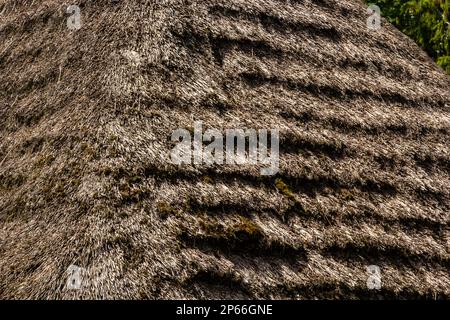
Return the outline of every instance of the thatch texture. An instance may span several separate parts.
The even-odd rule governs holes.
[[[450,298],[449,210],[450,206],[450,79],[410,40],[385,22],[378,33],[366,29],[367,9],[359,0],[227,0],[81,1],[82,29],[70,32],[66,25],[66,0],[0,0],[0,298]],[[256,166],[174,166],[168,160],[173,129],[192,127],[195,120],[203,121],[205,128],[279,128],[281,133],[280,173],[273,177],[261,177]],[[68,290],[66,269],[73,264],[85,269],[81,290]],[[367,290],[367,265],[378,265],[382,272],[382,290]]]

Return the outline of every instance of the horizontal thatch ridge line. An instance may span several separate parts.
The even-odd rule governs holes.
[[[302,156],[303,161],[307,165],[313,164],[316,157],[319,157],[321,165],[327,167],[349,167],[350,169],[356,165],[352,162],[345,162],[337,161],[345,157],[350,158],[354,157],[357,150],[353,150],[346,145],[322,139],[312,139],[307,135],[290,134],[283,139],[287,140],[281,144],[286,147],[281,147],[282,155],[282,161],[284,158],[283,154],[287,153],[292,157],[288,159],[290,163],[298,163],[296,154],[299,152],[313,152],[315,158],[309,161]],[[436,199],[445,198],[445,194],[441,192],[441,189],[438,185],[431,189],[414,189],[411,182],[414,176],[408,176],[408,180],[401,180],[381,179],[376,175],[370,185],[375,185],[380,183],[384,186],[387,181],[391,180],[392,183],[385,186],[392,186],[389,190],[395,190],[398,184],[406,186],[408,190],[415,190],[417,196],[424,197],[424,195],[431,196]],[[46,139],[42,138],[33,138],[29,140],[25,140],[18,150],[21,157],[27,154],[32,154],[40,151],[44,144],[49,144],[57,147],[65,140],[59,137],[53,137]],[[350,187],[355,182],[344,177],[336,176],[334,180],[340,180],[342,186]],[[382,165],[391,160],[395,162],[395,158],[391,159],[375,157],[370,159]],[[359,171],[366,171],[371,168],[359,163],[357,167]],[[362,176],[357,179],[359,186],[365,185],[366,177]],[[311,172],[314,176],[323,177],[323,173],[318,173],[314,170]],[[396,173],[395,170],[387,168],[387,172]],[[429,155],[428,158],[424,158],[423,161],[433,160]],[[325,155],[328,159],[320,159],[320,155]],[[12,176],[7,179],[12,181],[16,179]],[[363,191],[369,190],[367,185]],[[447,161],[443,157],[441,161]],[[391,165],[395,168],[395,163]],[[434,177],[435,180],[440,177]],[[403,168],[406,164],[401,165]]]
[[[247,20],[254,23],[259,23],[267,30],[273,30],[277,32],[290,32],[295,34],[304,33],[308,34],[309,36],[325,38],[329,40],[338,41],[341,37],[341,36],[337,29],[333,26],[331,26],[314,23],[299,21],[291,21],[263,12],[259,12],[255,13],[239,9],[236,9],[219,5],[214,5],[208,8],[209,15],[230,18],[240,20]]]
[[[420,143],[427,143],[430,149],[434,147],[438,148],[442,146],[440,143],[434,143],[432,137],[428,140],[424,139],[418,142],[414,139],[398,139],[398,135],[381,135],[381,139],[391,138],[393,143],[397,143],[397,147],[404,150],[400,152],[384,153],[376,152],[377,147],[393,149],[395,144],[386,145],[380,144],[378,135],[375,140],[367,139],[366,135],[362,134],[359,136],[351,136],[353,140],[346,139],[347,134],[350,138],[350,133],[345,130],[333,129],[325,135],[315,138],[312,134],[316,128],[315,123],[310,125],[309,130],[304,132],[284,132],[280,140],[280,152],[282,156],[287,154],[294,156],[300,153],[309,153],[317,156],[323,155],[332,160],[345,160],[358,159],[362,160],[371,167],[378,165],[381,173],[386,174],[398,174],[401,168],[410,170],[411,172],[418,173],[421,169],[436,178],[448,179],[449,167],[450,159],[448,155],[448,150],[442,150],[439,152],[434,152],[427,150],[414,149],[414,147],[420,147]],[[329,135],[335,132],[343,132],[342,135],[335,135],[332,139]],[[366,143],[365,147],[357,144],[355,138],[359,138],[359,143]],[[317,126],[317,131],[325,127]],[[357,167],[363,167],[363,162]],[[343,165],[336,163],[337,166]]]
[[[389,197],[363,193],[353,189],[327,190],[323,193],[297,194],[292,192],[282,180],[276,181],[274,187],[266,190],[256,186],[241,185],[238,181],[226,185],[220,182],[213,181],[213,177],[205,176],[202,182],[180,181],[173,184],[168,182],[163,184],[159,187],[166,195],[162,201],[163,207],[172,208],[171,212],[182,211],[197,214],[207,214],[216,215],[223,214],[229,211],[239,213],[248,218],[251,213],[270,216],[285,224],[295,221],[296,217],[307,214],[312,219],[319,219],[323,218],[331,224],[340,219],[349,222],[373,218],[394,225],[399,221],[409,227],[422,231],[429,227],[438,231],[450,223],[446,208],[432,207],[425,205],[419,205],[415,200],[400,196],[390,199]],[[223,194],[224,190],[237,190],[232,195],[228,193]],[[200,196],[206,192],[212,196],[205,199]],[[436,240],[440,241],[441,234],[436,233]],[[169,191],[171,190],[178,190],[177,194]],[[164,217],[167,210],[163,210]],[[422,225],[425,229],[421,230]]]
[[[271,299],[271,292],[283,292],[282,298],[334,298],[338,297],[347,298],[359,298],[346,293],[342,296],[342,292],[333,292],[332,288],[343,286],[369,294],[375,291],[367,289],[367,276],[366,271],[367,265],[374,262],[368,261],[336,261],[331,257],[325,257],[317,252],[311,252],[308,256],[308,261],[295,270],[287,270],[280,265],[260,260],[251,261],[232,256],[216,255],[194,251],[196,249],[188,249],[189,252],[199,259],[208,261],[207,265],[196,265],[184,280],[186,284],[193,284],[188,288],[200,291],[208,296],[220,297],[219,292],[233,293],[237,291],[244,296],[262,299]],[[443,268],[438,267],[431,272],[428,266],[420,263],[412,267],[400,268],[381,262],[383,273],[383,290],[392,292],[392,296],[398,298],[401,293],[406,292],[416,298],[428,296],[436,299],[436,289],[445,296],[450,293],[445,289],[448,279]],[[412,279],[409,283],[405,283],[402,279],[406,272]],[[439,277],[423,283],[423,277],[429,278],[433,274]],[[271,266],[272,273],[265,273],[266,267]],[[376,294],[366,298],[382,299]],[[307,296],[303,293],[298,292],[299,288],[308,292]],[[312,289],[310,282],[316,283]],[[226,267],[231,262],[233,267]],[[198,273],[202,277],[196,277]],[[324,292],[321,288],[327,288]]]
[[[344,261],[348,261],[352,259],[355,261],[361,260],[366,261],[386,261],[391,265],[395,265],[401,268],[408,266],[415,267],[413,266],[422,264],[438,268],[446,269],[450,268],[450,260],[448,257],[444,258],[424,253],[404,252],[404,248],[392,246],[386,246],[381,247],[377,245],[372,245],[362,246],[352,243],[348,243],[343,247],[335,245],[325,248],[319,253],[326,257],[331,257],[336,260]]]
[[[331,215],[327,212],[315,211],[313,212],[308,209],[303,208],[300,202],[298,202],[283,213],[287,218],[287,224],[291,220],[293,216],[299,218],[303,221],[320,221],[325,226],[341,226],[348,227],[363,224],[383,227],[386,230],[399,230],[408,235],[415,236],[424,234],[433,238],[438,243],[443,243],[443,233],[450,225],[450,221],[444,222],[438,222],[422,217],[399,217],[393,218],[378,214],[376,212],[364,211],[359,214]]]
[[[0,37],[8,38],[14,35],[19,32],[24,35],[25,34],[30,34],[36,32],[36,30],[41,28],[46,27],[57,29],[65,28],[64,22],[66,21],[67,17],[63,15],[61,10],[57,7],[50,7],[48,4],[41,8],[35,13],[31,15],[25,14],[18,14],[9,19],[10,20],[5,23],[0,24]]]
[[[391,108],[395,108],[395,113],[391,114],[393,119],[377,113],[375,118],[372,112],[379,111],[374,108],[369,108],[369,102],[361,97],[342,102],[338,107],[326,100],[311,93],[295,92],[296,96],[287,96],[287,92],[281,88],[276,94],[281,98],[270,104],[264,103],[264,91],[259,88],[243,88],[236,83],[228,84],[227,94],[232,98],[227,100],[213,99],[203,101],[198,105],[206,112],[218,113],[223,116],[227,116],[242,111],[262,113],[282,118],[292,125],[312,125],[334,131],[347,136],[376,137],[401,139],[403,141],[428,143],[445,142],[443,137],[449,132],[450,128],[449,116],[448,112],[431,111],[424,108],[414,108],[411,112],[404,114],[399,113],[405,108],[411,110],[410,107],[387,102],[383,104],[383,110],[389,115]],[[189,111],[195,112],[198,108],[187,102],[175,100],[167,100],[161,99],[161,105],[172,110]],[[298,97],[307,100],[300,106],[295,105],[292,99]],[[421,123],[417,123],[417,117],[426,116],[428,121]],[[328,107],[324,110],[316,108],[319,104]],[[357,107],[356,113],[351,111]],[[246,97],[245,101],[240,98]]]
[[[55,65],[47,65],[38,73],[36,73],[36,64],[29,64],[24,67],[27,68],[26,72],[22,71],[21,77],[17,80],[17,75],[11,74],[0,85],[0,90],[2,91],[2,95],[6,97],[15,95],[20,96],[30,95],[37,90],[43,90],[47,87],[56,82],[60,80],[61,72]]]
[[[157,179],[161,182],[169,181],[171,183],[175,183],[181,181],[202,181],[204,176],[210,176],[214,181],[226,184],[229,184],[238,181],[244,185],[257,186],[263,186],[267,189],[273,188],[276,179],[280,178],[288,184],[294,192],[315,193],[328,188],[334,190],[341,188],[356,188],[361,189],[361,191],[393,196],[397,194],[397,189],[392,185],[387,182],[381,182],[368,180],[364,182],[358,181],[354,181],[352,185],[343,184],[340,179],[335,179],[325,176],[317,176],[313,178],[305,176],[295,176],[282,174],[278,174],[273,177],[267,177],[255,175],[239,171],[226,171],[218,172],[208,168],[204,169],[198,169],[197,172],[177,169],[173,171],[160,168],[156,166],[147,166],[138,174],[147,177],[153,177]],[[119,180],[123,175],[123,171],[119,169],[112,173]]]
[[[340,220],[351,222],[363,221],[373,219],[394,227],[398,224],[403,224],[419,232],[428,229],[435,229],[436,233],[432,237],[436,236],[437,241],[441,241],[441,230],[450,223],[447,209],[438,207],[430,208],[426,205],[418,205],[415,200],[399,196],[392,199],[387,196],[382,196],[363,193],[353,189],[328,190],[322,193],[296,194],[281,180],[275,182],[275,187],[266,190],[256,186],[243,186],[237,181],[227,185],[214,181],[213,177],[205,176],[202,182],[180,181],[173,184],[168,182],[161,185],[159,189],[167,191],[172,189],[180,191],[176,194],[168,193],[162,202],[164,207],[171,208],[176,212],[180,210],[196,214],[205,214],[218,215],[228,212],[236,212],[248,218],[254,213],[270,216],[285,224],[291,223],[299,216],[306,215],[310,218],[319,220],[323,218],[326,224],[331,225]],[[222,194],[224,190],[230,189],[240,191],[231,195]],[[205,199],[199,196],[207,190],[213,197]],[[163,210],[163,216],[168,210]],[[254,195],[250,198],[247,193]]]
[[[353,121],[349,121],[348,118],[336,116],[330,116],[326,118],[319,114],[310,110],[297,112],[291,111],[280,111],[280,116],[289,120],[295,119],[301,123],[306,124],[310,122],[318,122],[325,127],[348,134],[358,132],[368,135],[384,135],[401,136],[407,139],[411,139],[416,140],[425,137],[446,135],[450,134],[450,126],[432,127],[432,126],[413,123],[410,124],[406,122],[397,124],[391,123],[384,123],[380,124],[374,123],[360,123]]]
[[[435,101],[439,103],[443,112],[448,114],[449,110],[448,105],[450,101],[450,96],[447,92],[450,86],[431,86],[424,91],[423,82],[398,80],[394,80],[381,75],[377,77],[373,77],[367,78],[367,71],[350,72],[344,69],[338,69],[331,73],[321,66],[306,64],[302,62],[294,61],[280,61],[271,57],[260,59],[253,56],[251,52],[243,52],[243,54],[235,53],[227,60],[224,67],[227,77],[224,81],[236,80],[237,75],[249,75],[255,77],[262,77],[261,81],[265,79],[275,81],[316,83],[319,86],[337,87],[335,91],[343,93],[352,89],[361,93],[360,99],[364,99],[366,94],[368,101],[373,95],[384,94],[385,101],[382,101],[384,105],[396,102],[391,99],[396,92],[400,99],[398,105],[402,105],[406,101],[411,100],[420,102],[423,108],[430,112],[430,107],[427,103],[431,104]],[[316,92],[312,92],[313,96],[317,96]],[[350,97],[354,99],[359,97]],[[338,98],[337,101],[342,100]]]
[[[231,184],[237,181],[244,185],[257,187],[261,187],[267,190],[273,189],[276,179],[280,179],[291,188],[292,192],[310,194],[323,193],[328,190],[353,189],[358,190],[358,192],[374,194],[392,198],[401,194],[413,197],[420,202],[426,203],[429,201],[434,201],[443,205],[448,204],[448,194],[442,190],[424,189],[412,185],[407,188],[404,186],[400,189],[393,183],[389,180],[372,179],[368,177],[362,177],[357,179],[352,177],[347,177],[343,180],[338,175],[319,172],[308,173],[304,172],[294,174],[284,171],[282,171],[275,176],[269,177],[260,176],[255,173],[244,172],[231,170],[218,172],[212,168],[203,168],[193,171],[182,169],[173,170],[161,168],[156,165],[149,165],[138,170],[133,174],[143,177],[154,177],[158,183],[166,183],[164,182],[176,183],[182,181],[199,182],[203,180],[203,177],[208,176],[218,183]],[[119,180],[123,177],[128,175],[125,168],[117,168],[112,171],[108,170],[107,174],[112,175],[115,179]],[[139,201],[145,194],[139,195],[133,201]]]
[[[289,134],[281,137],[280,140],[280,148],[279,146],[281,157],[284,154],[298,155],[301,152],[308,152],[317,155],[323,155],[331,159],[336,160],[354,156],[354,152],[343,143],[339,143],[332,141],[325,141],[317,139],[317,140],[303,136],[298,135],[294,134]]]
[[[439,170],[441,170],[450,174],[450,158],[448,158],[441,156],[435,156],[428,154],[415,154],[414,157],[415,160],[417,165],[422,168],[427,172],[433,173]]]
[[[448,261],[448,256],[445,252],[446,243],[441,239],[434,240],[430,233],[409,233],[400,229],[390,229],[369,221],[369,224],[363,222],[359,223],[352,221],[348,222],[344,221],[338,225],[333,224],[330,218],[328,223],[319,219],[308,219],[300,214],[286,224],[270,215],[251,213],[244,217],[241,212],[231,213],[218,213],[214,215],[209,215],[204,212],[192,216],[193,210],[189,210],[187,216],[189,220],[183,230],[189,230],[190,235],[207,238],[212,241],[220,239],[225,242],[236,237],[250,237],[264,248],[267,244],[278,242],[280,247],[285,246],[294,249],[302,247],[306,250],[318,249],[323,250],[331,246],[337,245],[342,246],[356,241],[360,247],[370,246],[384,248],[391,247],[401,251],[411,251],[412,256],[429,256],[436,260]],[[409,256],[405,252],[405,257]]]
[[[194,292],[194,296],[203,296],[204,299],[214,297],[219,293],[217,292],[226,293],[226,297],[234,297],[242,299],[249,299],[253,297],[250,289],[246,287],[242,279],[237,278],[232,274],[226,273],[222,273],[217,270],[211,269],[204,270],[200,270],[183,281],[183,287],[185,287],[187,291]]]
[[[275,46],[267,40],[247,37],[243,36],[236,38],[225,34],[221,35],[217,34],[205,34],[191,27],[187,27],[181,32],[172,30],[172,34],[179,42],[183,46],[193,52],[197,52],[203,55],[210,54],[204,49],[210,47],[215,61],[219,66],[223,66],[225,58],[230,51],[237,50],[260,59],[267,58],[283,59],[284,62],[289,61],[298,61],[299,57],[305,63],[312,65],[317,65],[318,61],[316,56],[305,47],[301,51],[292,49],[288,50],[282,47]],[[350,70],[367,71],[374,65],[378,73],[388,75],[390,78],[400,80],[415,78],[409,71],[397,65],[392,64],[388,61],[382,61],[369,59],[368,61],[348,56],[341,58],[330,55],[327,55],[327,59],[320,62],[321,67],[325,69],[335,68],[337,67],[343,70]]]
[[[269,32],[300,34],[307,34],[312,37],[324,38],[333,41],[338,41],[343,37],[343,33],[348,34],[349,30],[328,23],[326,17],[316,16],[316,18],[321,18],[319,22],[308,22],[300,20],[292,20],[257,8],[247,7],[234,3],[220,4],[211,4],[208,8],[208,13],[214,17],[228,18],[238,21],[248,21],[253,23],[260,24]],[[336,16],[339,5],[335,4],[333,8],[333,16]],[[364,30],[362,36],[371,39],[371,35]],[[348,15],[351,11],[342,8]],[[308,7],[303,7],[302,10],[308,10]],[[389,47],[385,48],[389,50],[393,49]],[[377,41],[373,43],[379,44]]]
[[[307,260],[306,251],[302,248],[295,248],[282,243],[273,241],[269,243],[264,242],[264,235],[260,234],[246,234],[245,232],[233,234],[230,238],[207,234],[197,235],[193,235],[187,232],[183,232],[178,238],[186,247],[198,249],[204,252],[224,252],[228,255],[244,256],[247,258],[257,258],[270,260],[275,259],[290,264],[294,264],[300,262],[297,260]]]
[[[301,81],[312,82],[319,84],[331,85],[338,86],[342,92],[348,88],[356,88],[364,93],[371,92],[377,93],[378,91],[399,92],[404,96],[410,99],[430,101],[440,101],[446,104],[450,101],[450,96],[447,92],[448,85],[436,86],[436,84],[425,86],[422,80],[415,81],[412,79],[402,77],[395,80],[388,78],[382,74],[377,77],[368,77],[367,72],[373,73],[373,70],[359,70],[355,72],[351,72],[347,69],[333,67],[315,63],[306,64],[297,60],[283,60],[275,59],[270,56],[262,58],[255,58],[254,54],[245,52],[239,53],[234,51],[233,54],[227,57],[224,68],[228,79],[234,79],[236,74],[264,74],[264,78],[278,78],[288,81],[297,82]],[[335,70],[332,72],[327,70]],[[337,61],[336,64],[341,63]]]
[[[403,105],[410,108],[416,108],[417,105],[425,105],[434,109],[438,109],[447,110],[446,100],[442,99],[433,99],[433,97],[426,97],[412,98],[397,92],[394,92],[389,89],[385,89],[377,93],[367,90],[360,90],[352,88],[347,88],[342,90],[337,86],[332,86],[324,84],[308,83],[304,83],[289,79],[285,79],[274,76],[268,77],[262,73],[252,72],[244,72],[237,77],[236,80],[240,79],[250,87],[273,86],[281,86],[289,90],[306,92],[331,98],[343,101],[350,100],[357,98],[371,99],[383,103],[395,103]]]
[[[20,135],[26,130],[32,130],[46,124],[46,120],[51,118],[61,110],[61,105],[50,104],[42,106],[41,104],[34,104],[30,105],[31,108],[27,109],[25,104],[30,95],[26,94],[22,96],[17,96],[16,104],[18,105],[17,110],[19,111],[11,112],[10,107],[14,105],[14,102],[7,106],[4,111],[3,118],[0,122],[2,125],[0,128],[0,133],[6,136]],[[52,83],[48,82],[40,88],[40,92],[46,91],[47,92],[54,90],[53,85],[58,85],[54,82]]]
[[[323,155],[334,160],[347,158],[350,159],[358,159],[362,158],[370,163],[382,165],[385,172],[390,172],[398,166],[407,167],[413,171],[417,171],[417,166],[426,169],[427,172],[432,172],[437,173],[439,169],[444,173],[448,172],[448,166],[449,158],[445,155],[447,150],[439,152],[426,152],[419,150],[413,153],[411,151],[416,146],[415,139],[399,139],[395,134],[389,135],[382,134],[382,138],[392,138],[399,148],[406,148],[402,153],[382,154],[374,152],[369,148],[378,146],[386,147],[379,143],[377,139],[372,140],[368,139],[366,135],[355,136],[368,143],[366,147],[360,147],[352,140],[345,139],[346,135],[350,135],[350,131],[333,128],[325,134],[320,136],[314,136],[315,130],[326,127],[313,123],[309,126],[307,131],[281,131],[282,135],[280,138],[280,151],[281,155],[287,154],[292,155],[296,155],[306,152],[310,154]],[[424,139],[420,141],[423,143],[429,143],[430,146],[440,146],[440,143],[432,143],[432,137],[431,141]],[[342,135],[333,137],[331,135],[335,132],[343,133]]]
[[[280,297],[287,299],[346,299],[369,300],[380,300],[384,299],[397,300],[445,299],[450,296],[445,293],[436,294],[431,288],[425,293],[420,287],[407,287],[400,289],[394,287],[384,288],[380,290],[369,290],[365,283],[358,286],[353,286],[344,281],[339,281],[331,283],[325,281],[319,282],[318,279],[315,285],[307,284],[278,283],[276,286],[260,288],[256,294],[250,288],[251,282],[245,281],[241,278],[231,273],[222,273],[216,269],[213,268],[199,271],[194,275],[190,276],[183,284],[187,290],[197,296],[223,298],[222,294],[225,292],[230,295],[228,296],[247,299],[269,299],[273,297],[272,292],[278,292]]]
[[[340,212],[332,212],[309,208],[305,206],[300,201],[290,202],[292,203],[286,210],[277,210],[268,206],[257,207],[237,201],[237,202],[230,201],[211,204],[201,202],[194,197],[189,200],[189,207],[183,210],[194,216],[208,216],[219,217],[223,215],[229,215],[236,214],[250,219],[255,215],[267,215],[273,217],[283,224],[290,225],[293,217],[299,218],[303,221],[319,222],[325,226],[342,226],[346,227],[355,226],[361,224],[381,226],[387,230],[400,230],[408,235],[415,236],[422,234],[432,237],[439,243],[443,242],[443,233],[450,225],[450,220],[441,222],[432,220],[424,217],[392,217],[379,214],[376,212],[365,210],[359,214]]]
[[[449,268],[450,260],[444,244],[439,244],[426,237],[406,235],[402,232],[395,232],[391,233],[381,230],[379,226],[373,226],[363,225],[359,227],[344,226],[324,228],[321,223],[311,223],[303,221],[300,217],[292,228],[298,231],[286,233],[281,227],[275,228],[279,231],[274,231],[275,221],[254,219],[237,219],[240,215],[233,217],[216,217],[210,220],[204,217],[190,218],[183,228],[182,234],[190,233],[190,241],[186,243],[187,247],[200,249],[205,248],[209,251],[214,250],[228,256],[227,241],[239,241],[251,238],[257,248],[262,251],[271,246],[275,242],[280,249],[285,251],[303,249],[308,253],[319,252],[323,255],[332,256],[343,261],[368,261],[386,264],[402,268],[406,265],[414,266],[422,264],[441,269]],[[238,251],[244,257],[247,253],[244,246],[244,252]],[[294,255],[304,261],[306,257]],[[196,243],[202,244],[197,247]],[[253,246],[249,249],[254,250]]]
[[[323,131],[322,125],[310,124],[306,130],[289,123],[281,123],[277,120],[280,126],[281,147],[281,155],[290,155],[294,156],[305,152],[325,156],[331,159],[360,159],[364,161],[358,165],[358,168],[374,169],[373,166],[381,168],[380,173],[397,174],[401,168],[407,169],[413,174],[422,174],[416,162],[422,159],[430,161],[426,171],[435,175],[431,180],[441,177],[445,180],[447,170],[446,165],[448,151],[443,143],[434,142],[432,138],[418,142],[413,139],[405,139],[394,136],[387,144],[385,135],[373,138],[362,135],[355,136],[348,133],[338,134],[339,131]],[[264,121],[274,123],[273,117],[269,117]],[[421,148],[421,143],[426,143],[427,148]],[[434,149],[441,150],[438,152],[431,151]],[[341,165],[336,162],[337,167]],[[333,163],[329,163],[334,167]]]
[[[336,134],[328,131],[323,131],[321,127],[310,127],[306,130],[285,124],[271,118],[258,117],[258,121],[252,122],[252,128],[258,128],[265,123],[279,123],[281,141],[281,169],[294,176],[298,175],[315,177],[334,176],[332,178],[350,186],[357,180],[359,184],[365,184],[368,178],[374,182],[373,184],[380,183],[395,186],[390,189],[399,189],[401,194],[413,195],[422,199],[417,201],[424,201],[425,195],[444,204],[443,200],[449,195],[444,185],[449,179],[445,171],[435,168],[426,172],[415,164],[414,155],[428,155],[429,159],[441,158],[446,160],[448,151],[443,144],[428,142],[426,148],[422,148],[420,143],[403,143],[402,139],[386,142],[383,137],[375,140]],[[223,116],[207,117],[207,122],[203,123],[205,128],[221,122],[231,125]],[[169,143],[155,146],[160,154],[167,154],[173,146]],[[258,167],[246,167],[242,169],[250,175],[257,176]],[[229,115],[233,119],[243,118],[241,113]],[[183,113],[190,114],[191,110],[184,110],[182,114],[177,113],[177,117],[183,117]],[[136,169],[142,172],[148,164],[146,163]],[[186,168],[173,168],[169,170],[191,170]],[[167,136],[162,139],[169,141],[171,137]],[[119,147],[126,151],[126,145]],[[434,149],[442,151],[433,153]],[[212,168],[204,168],[203,172]],[[147,130],[143,126],[141,130]],[[155,163],[161,163],[157,159]]]
[[[320,123],[323,127],[346,134],[353,134],[357,132],[361,134],[373,136],[379,136],[379,135],[396,137],[401,136],[405,139],[418,140],[427,137],[439,137],[450,134],[450,127],[434,127],[425,125],[421,125],[417,128],[412,124],[405,123],[395,124],[384,123],[380,124],[374,123],[360,123],[351,121],[347,118],[335,116],[330,116],[326,118],[319,114],[318,114],[309,110],[300,112],[288,111],[283,111],[279,112],[280,116],[288,120],[295,120],[303,124],[307,124],[313,122]]]
[[[349,25],[349,20],[353,19],[355,23],[347,30],[356,31],[363,38],[373,40],[377,43],[380,39],[377,34],[368,32],[366,25],[367,13],[365,7],[353,2],[336,1],[325,4],[325,1],[310,1],[294,2],[281,1],[281,5],[277,5],[278,0],[266,1],[262,5],[242,0],[233,0],[231,1],[212,1],[211,6],[219,5],[225,7],[237,8],[244,11],[259,12],[262,10],[272,15],[280,15],[280,17],[301,16],[299,17],[310,18],[324,22],[332,21],[338,26],[345,26]],[[389,45],[382,44],[388,50],[398,49],[398,39],[389,39]],[[405,50],[401,52],[410,56],[412,55]],[[309,15],[303,15],[306,10]],[[389,48],[392,43],[394,48]],[[382,41],[386,41],[385,37]]]
[[[408,195],[415,198],[419,202],[435,201],[441,205],[448,207],[449,193],[445,186],[445,182],[448,182],[448,176],[439,171],[435,176],[431,176],[427,179],[424,178],[423,185],[417,185],[417,175],[421,173],[406,173],[399,167],[386,165],[379,162],[378,167],[369,162],[362,162],[357,158],[365,156],[356,154],[354,158],[346,157],[348,158],[335,159],[313,155],[307,155],[299,158],[298,155],[286,154],[281,158],[281,171],[284,176],[291,177],[309,177],[312,181],[326,179],[330,181],[340,181],[334,188],[355,188],[360,191],[374,194],[395,196],[398,195]],[[355,174],[346,174],[353,172]]]
[[[441,294],[436,295],[431,289],[427,293],[423,293],[418,289],[407,288],[403,290],[399,290],[382,288],[381,290],[369,290],[365,287],[361,286],[356,288],[351,286],[344,282],[341,282],[337,284],[326,283],[317,285],[304,285],[293,287],[284,286],[282,285],[277,287],[287,299],[318,299],[322,300],[335,299],[373,300],[412,300],[435,299],[446,299],[449,295]]]
[[[363,132],[361,134],[335,128],[324,131],[325,126],[321,121],[317,122],[313,121],[307,122],[306,130],[291,121],[294,117],[277,117],[285,111],[278,111],[266,117],[266,111],[259,106],[249,111],[259,115],[263,111],[264,115],[259,118],[262,122],[279,123],[282,153],[295,154],[302,151],[313,151],[331,158],[358,158],[363,157],[365,161],[382,165],[386,164],[385,168],[387,172],[397,167],[405,167],[416,172],[418,168],[417,162],[422,161],[422,167],[427,160],[429,164],[427,171],[439,174],[439,170],[445,174],[448,170],[447,164],[448,160],[448,150],[445,146],[445,141],[436,140],[434,135],[418,141],[410,138],[406,138],[400,134],[367,135]],[[225,115],[240,117],[239,108],[232,108],[228,107],[228,111]],[[393,131],[398,130],[402,131],[403,127],[390,127]],[[420,148],[424,142],[427,148]],[[391,140],[385,140],[388,136]],[[377,150],[385,150],[381,153]],[[260,120],[254,124],[259,124]]]
[[[346,1],[340,0],[342,1],[330,0],[273,0],[275,3],[278,2],[282,4],[287,4],[291,6],[301,5],[302,6],[310,6],[315,7],[320,10],[330,11],[334,13],[338,10],[346,16],[351,13],[356,13],[353,6],[349,6],[349,3]]]
[[[196,249],[206,253],[212,252],[216,252],[225,256],[236,255],[244,259],[252,257],[267,260],[277,259],[285,261],[294,266],[305,261],[307,262],[309,252],[317,252],[326,257],[330,257],[338,261],[368,262],[373,261],[400,268],[407,266],[424,265],[434,268],[447,269],[450,267],[450,259],[430,252],[424,252],[418,253],[412,248],[404,246],[399,246],[389,243],[383,243],[381,248],[379,243],[370,243],[364,241],[358,244],[347,242],[343,247],[342,244],[330,243],[320,247],[316,247],[300,243],[298,248],[294,247],[290,244],[275,241],[267,242],[263,234],[250,234],[245,231],[239,231],[235,234],[229,235],[222,235],[198,233],[190,233],[192,234],[181,233],[179,237],[185,248]]]
[[[347,21],[342,21],[337,25],[328,25],[328,19],[320,19],[320,24],[324,24],[337,32],[325,32],[326,35],[336,34],[335,43],[345,42],[357,48],[366,48],[369,46],[372,48],[377,48],[385,52],[391,52],[390,58],[401,59],[407,65],[411,65],[411,60],[416,60],[416,57],[412,55],[411,50],[397,45],[387,44],[382,40],[377,38],[365,28],[366,22],[366,17],[361,16],[360,26],[357,31],[359,36],[355,38],[355,33],[354,28],[341,27],[341,25],[346,25]],[[286,17],[280,17],[273,13],[262,11],[257,7],[246,8],[247,4],[228,4],[224,5],[220,5],[223,14],[218,16],[233,23],[230,25],[236,25],[235,29],[239,29],[239,25],[244,25],[239,20],[245,21],[246,19],[254,24],[255,28],[262,24],[268,35],[260,35],[260,36],[268,41],[268,39],[278,47],[276,43],[280,40],[276,34],[283,36],[287,35],[288,28],[274,28],[273,23],[266,28],[264,26],[264,19],[259,19],[259,15],[268,16],[278,21],[275,25],[280,25],[284,24],[279,20],[286,21],[290,19]],[[297,32],[297,36],[301,36],[310,28],[306,28],[301,33]],[[324,33],[318,30],[316,36],[321,37]],[[221,25],[223,23],[210,21],[208,23]],[[213,4],[213,13],[217,10],[218,6]],[[363,50],[366,55],[371,54],[367,50]],[[327,41],[327,46],[334,42]],[[394,72],[392,74],[396,78],[401,78],[400,76],[396,77]],[[333,21],[336,12],[334,10],[333,15]],[[315,37],[314,31],[310,37]],[[227,13],[232,19],[228,19]],[[228,34],[224,31],[219,33]],[[258,30],[259,35],[262,32]],[[232,33],[236,33],[234,30]]]

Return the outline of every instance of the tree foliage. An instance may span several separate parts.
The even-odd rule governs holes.
[[[450,0],[365,0],[371,4],[375,4],[379,6],[384,17],[402,31],[413,39],[450,74],[450,31],[449,14]]]

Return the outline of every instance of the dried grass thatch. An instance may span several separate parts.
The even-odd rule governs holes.
[[[449,252],[450,110],[450,79],[410,40],[384,21],[382,30],[373,33],[366,28],[367,9],[359,0],[230,0],[78,1],[82,11],[82,29],[70,32],[66,26],[66,0],[0,0],[0,298],[9,298],[450,298]],[[276,177],[261,177],[256,167],[176,167],[166,161],[173,129],[191,127],[196,119],[213,128],[281,128],[281,171]],[[85,269],[81,290],[68,290],[66,269],[73,264]],[[378,265],[382,272],[382,290],[367,290],[367,265]]]

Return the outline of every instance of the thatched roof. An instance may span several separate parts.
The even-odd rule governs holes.
[[[360,0],[240,0],[78,1],[82,15],[82,29],[67,30],[66,0],[1,0],[0,5],[0,298],[391,298],[450,297],[449,253],[450,109],[450,79],[413,42],[383,20],[382,29],[376,32],[366,29],[367,9]],[[172,130],[192,127],[196,119],[209,128],[280,128],[281,168],[276,176],[261,176],[255,166],[174,166],[167,158]],[[81,290],[68,290],[66,272],[71,264],[85,269]],[[367,289],[368,265],[378,265],[382,273],[382,290]]]

